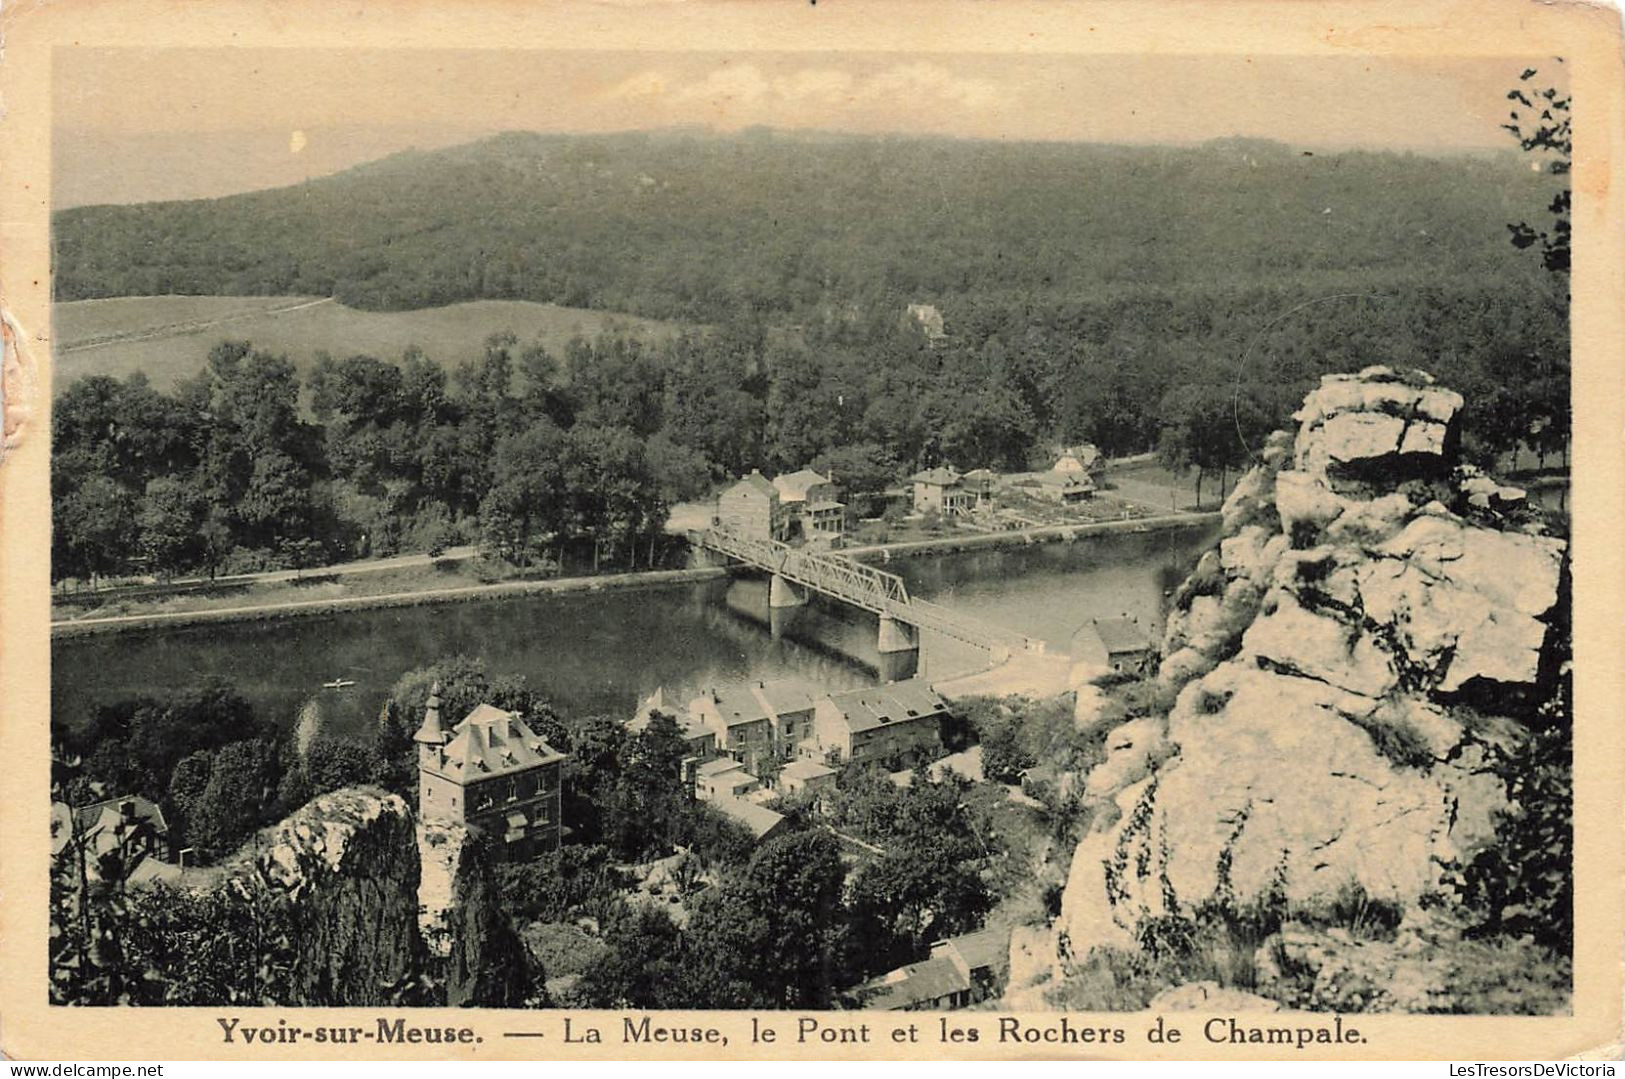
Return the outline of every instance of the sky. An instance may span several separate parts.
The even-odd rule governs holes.
[[[1499,125],[1506,114],[1505,94],[1527,64],[1522,59],[1233,56],[749,53],[563,51],[236,49],[82,49],[58,49],[54,66],[54,192],[58,206],[211,196],[294,183],[409,148],[427,149],[464,142],[499,131],[596,132],[683,127],[733,131],[752,126],[865,134],[913,133],[984,139],[1186,144],[1229,135],[1268,138],[1307,148],[1373,147],[1436,153],[1512,147]]]

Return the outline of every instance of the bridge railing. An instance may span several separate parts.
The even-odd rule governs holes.
[[[713,529],[691,534],[691,541],[778,574],[799,584],[830,594],[876,613],[889,613],[893,607],[906,607],[910,601],[905,584],[900,577],[844,557],[802,551],[777,541],[746,537],[725,530]]]
[[[1042,641],[917,598],[910,598],[902,578],[841,555],[804,551],[776,541],[743,536],[720,528],[689,532],[690,542],[777,574],[800,585],[828,594],[864,609],[986,649],[1003,659],[1013,652],[1041,653],[1046,649]]]

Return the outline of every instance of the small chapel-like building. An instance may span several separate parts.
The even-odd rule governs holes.
[[[562,764],[565,758],[531,730],[518,715],[482,703],[450,730],[441,725],[438,682],[430,691],[422,724],[414,736],[419,751],[419,819],[450,821],[477,827],[494,838],[507,859],[521,860],[558,849],[562,841],[561,798]]]

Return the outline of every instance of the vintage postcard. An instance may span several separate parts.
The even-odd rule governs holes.
[[[1619,12],[1577,3],[506,3],[59,2],[9,8],[0,19],[0,272],[7,446],[1,468],[0,1050],[15,1059],[688,1058],[1616,1059],[1621,1009],[1622,351]]]

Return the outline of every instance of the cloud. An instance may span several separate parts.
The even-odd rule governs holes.
[[[938,63],[919,61],[897,65],[863,76],[836,67],[804,67],[785,74],[769,75],[756,63],[729,63],[697,77],[673,78],[658,71],[645,71],[624,80],[604,92],[608,100],[653,103],[680,110],[705,108],[711,121],[724,123],[781,122],[806,115],[805,109],[836,110],[854,108],[869,112],[879,108],[901,112],[917,110],[985,110],[999,106],[1007,96],[999,84],[989,79],[959,76]]]
[[[703,80],[678,89],[672,99],[679,104],[696,104],[718,108],[749,107],[757,105],[774,95],[773,84],[754,64],[725,66],[707,75]]]
[[[973,109],[989,108],[999,104],[1002,94],[991,80],[959,77],[939,65],[927,61],[895,66],[865,81],[859,88],[859,97],[868,101],[904,103],[911,102],[950,104]]]
[[[646,71],[634,75],[611,87],[602,95],[609,100],[635,100],[662,97],[669,88],[667,79],[663,74],[653,71]]]

